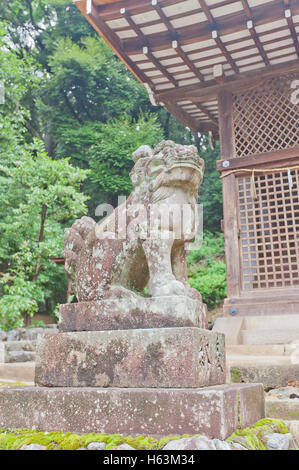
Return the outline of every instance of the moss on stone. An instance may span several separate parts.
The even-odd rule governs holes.
[[[162,449],[169,441],[185,437],[190,437],[189,435],[164,437],[160,440],[143,435],[135,437],[118,434],[109,435],[104,433],[91,433],[82,435],[78,435],[74,433],[50,432],[41,432],[27,429],[7,430],[0,429],[0,450],[16,450],[24,445],[33,444],[37,444],[45,446],[49,450],[75,450],[79,448],[86,447],[92,442],[102,442],[106,443],[106,450],[111,450],[123,443],[128,444],[137,450],[149,450]]]
[[[21,382],[12,382],[2,381],[1,379],[0,383],[0,387],[2,388],[11,387],[24,387],[28,385]]]
[[[75,450],[83,447],[87,447],[90,442],[101,442],[106,443],[106,450],[111,450],[123,443],[125,443],[137,450],[161,450],[170,441],[192,436],[188,434],[172,436],[166,436],[160,439],[155,438],[143,435],[137,436],[126,436],[119,434],[91,433],[80,435],[69,432],[41,432],[37,430],[25,429],[0,429],[0,450],[16,450],[24,445],[35,444],[43,445],[49,450]],[[266,450],[265,441],[265,435],[271,433],[289,433],[288,428],[282,420],[264,418],[249,428],[239,429],[234,432],[231,437],[226,440],[229,443],[238,443],[251,450]],[[199,433],[193,437],[201,436]]]
[[[241,371],[239,369],[235,368],[231,368],[230,371],[231,378],[231,382],[236,383],[242,382],[241,381]]]
[[[282,420],[268,418],[264,418],[253,425],[249,428],[239,429],[234,432],[231,437],[226,440],[229,443],[237,443],[242,445],[250,450],[266,450],[266,442],[265,435],[272,433],[279,433],[284,434],[289,432],[288,428]]]

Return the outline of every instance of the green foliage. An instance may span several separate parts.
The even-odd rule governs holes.
[[[132,120],[127,116],[118,120],[111,121],[102,127],[97,143],[90,148],[90,154],[91,180],[97,184],[99,190],[109,198],[110,194],[128,195],[132,190],[132,185],[129,177],[129,173],[134,165],[131,155],[139,146],[144,145],[154,146],[163,139],[163,132],[155,116],[149,115],[143,115],[137,120]]]
[[[213,233],[219,232],[222,216],[222,182],[216,169],[216,162],[219,157],[220,151],[218,143],[214,151],[211,149],[206,136],[203,135],[199,150],[200,156],[204,159],[205,165],[205,169],[204,178],[201,186],[199,189],[199,201],[203,206],[203,219],[204,229]]]
[[[224,251],[224,236],[220,233],[215,235],[205,231],[204,236],[203,243],[200,249],[191,251],[188,258],[188,275],[190,285],[201,293],[203,300],[207,305],[209,309],[215,308],[219,305],[226,295],[226,273],[225,262],[223,261]]]
[[[204,207],[204,227],[212,233],[218,232],[221,215],[221,182],[214,165],[220,150],[211,151],[207,136],[192,132],[161,107],[151,107],[147,92],[90,25],[71,0],[9,0],[0,0],[0,81],[5,83],[5,104],[0,106],[0,233],[1,237],[0,256],[0,319],[6,328],[23,324],[23,315],[31,316],[40,310],[57,314],[57,303],[65,302],[66,278],[62,268],[49,261],[49,256],[59,256],[63,245],[64,228],[70,226],[74,218],[83,213],[87,194],[87,209],[92,218],[98,203],[107,202],[115,206],[119,194],[127,195],[132,189],[129,174],[133,164],[131,154],[140,145],[147,144],[153,146],[164,138],[183,144],[196,144],[205,163],[205,178],[200,191],[200,201]],[[223,294],[224,268],[203,260],[194,260],[195,271],[191,270],[190,283],[200,290],[209,305],[216,305]],[[43,239],[39,240],[43,204],[46,209]]]
[[[1,211],[0,232],[1,236],[0,257],[0,264],[4,273],[0,279],[0,323],[2,328],[7,329],[23,326],[23,315],[33,316],[48,299],[55,300],[56,282],[65,285],[64,276],[60,268],[55,266],[50,260],[50,256],[60,256],[64,242],[64,232],[63,225],[78,215],[84,212],[86,197],[79,192],[80,186],[87,174],[82,170],[73,168],[66,159],[53,161],[44,151],[42,143],[35,141],[33,145],[22,147],[23,153],[16,162],[4,158],[0,170],[1,181],[0,202]]]

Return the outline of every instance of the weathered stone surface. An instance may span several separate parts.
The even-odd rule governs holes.
[[[216,450],[232,450],[232,447],[225,441],[217,439],[213,439],[214,445],[215,443]]]
[[[240,444],[236,443],[232,443],[231,445],[233,450],[241,451],[244,450],[248,450],[248,449]]]
[[[92,442],[87,445],[87,450],[104,450],[106,447],[106,443],[102,442]]]
[[[228,345],[236,345],[240,343],[241,337],[241,331],[243,326],[244,320],[242,317],[220,317],[215,320],[215,322],[213,327],[213,331],[216,332],[221,333],[225,335],[226,343]]]
[[[151,328],[194,326],[206,328],[201,319],[206,318],[206,305],[199,301],[185,296],[171,296],[155,298],[148,298],[139,296],[132,294],[124,298],[103,300],[60,305],[60,320],[59,329],[64,332],[75,331],[96,331],[122,329]]]
[[[5,334],[6,336],[4,340],[9,342],[28,341],[26,340],[33,341],[37,339],[39,335],[49,334],[58,332],[57,325],[53,324],[47,326],[44,328],[39,327],[37,328],[17,328],[9,331]],[[0,337],[1,342],[1,336]],[[0,334],[1,335],[1,330]]]
[[[197,209],[198,189],[203,177],[204,161],[200,158],[196,147],[179,145],[171,141],[163,141],[153,149],[144,146],[132,154],[135,165],[130,175],[134,188],[132,194],[99,224],[89,217],[83,217],[75,222],[71,228],[66,231],[65,249],[63,253],[66,260],[65,269],[73,283],[78,302],[98,300],[104,298],[119,298],[119,287],[124,295],[129,295],[132,290],[142,295],[144,288],[148,286],[150,296],[155,297],[177,295],[186,295],[199,300],[201,295],[189,286],[186,262],[189,242],[193,240],[197,232],[198,224]]]
[[[16,363],[16,362],[20,363],[34,361],[35,357],[35,353],[26,351],[19,350],[17,351],[9,351],[6,353],[5,360],[4,362],[11,363]]]
[[[299,387],[287,386],[288,387],[283,387],[270,390],[267,394],[268,397],[283,399],[299,399]]]
[[[266,442],[266,447],[271,450],[288,450],[289,448],[290,442],[292,438],[291,434],[272,433],[265,436]]]
[[[126,389],[112,388],[108,389],[86,388],[18,388],[0,389],[0,428],[34,428],[46,431],[58,430],[82,433],[93,432],[119,433],[135,435],[144,434],[159,436],[183,434],[201,434],[211,438],[227,439],[239,426],[239,411],[248,420],[241,422],[242,427],[247,427],[264,417],[264,400],[263,389],[260,384],[228,384],[211,387],[194,389]],[[249,395],[245,390],[252,389],[251,400],[251,414],[242,413],[242,407],[250,405],[245,402]],[[244,398],[239,401],[240,396]]]
[[[1,330],[0,331],[0,341],[6,341],[7,339],[7,333],[5,331]]]
[[[299,446],[299,421],[287,421],[286,424],[291,434],[296,445]]]
[[[216,450],[216,446],[212,439],[210,439],[204,436],[198,437],[192,437],[175,440],[169,442],[164,446],[163,450]]]
[[[245,366],[240,363],[230,367],[230,371],[231,381],[235,382],[256,383],[263,383],[266,390],[285,386],[289,380],[299,380],[299,364],[282,364],[278,365],[272,364],[247,365]]]
[[[198,387],[225,383],[225,363],[224,340],[223,335],[197,328],[185,327],[179,328],[121,330],[97,332],[82,332],[62,333],[40,338],[38,345],[36,368],[35,383],[42,386],[99,387]]]
[[[0,363],[20,362],[33,361],[35,357],[35,341],[21,340],[23,341],[6,341],[0,343]]]
[[[37,444],[27,444],[29,445],[24,445],[19,448],[19,450],[27,450],[31,451],[36,450],[38,451],[43,450],[47,450],[47,448],[45,446]]]
[[[114,448],[114,450],[119,450],[123,451],[124,450],[129,450],[133,451],[137,450],[128,444],[124,443]]]
[[[299,420],[299,399],[278,399],[266,398],[265,404],[266,408],[266,416],[270,418],[277,418],[285,420]]]

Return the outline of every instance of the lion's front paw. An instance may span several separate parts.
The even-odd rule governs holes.
[[[153,297],[157,297],[175,295],[185,295],[185,288],[184,284],[179,281],[175,280],[172,280],[167,283],[162,285],[160,285],[152,286],[152,291],[151,293]]]

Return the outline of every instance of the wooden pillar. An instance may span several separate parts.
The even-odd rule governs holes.
[[[223,222],[225,241],[226,270],[227,274],[227,296],[230,298],[235,297],[239,297],[240,293],[240,266],[239,243],[239,230],[237,204],[237,193],[236,176],[233,174],[223,178],[223,206],[224,220]],[[221,90],[218,96],[219,128],[221,156],[221,160],[228,161],[235,157],[234,133],[232,111],[232,94],[225,90]]]

